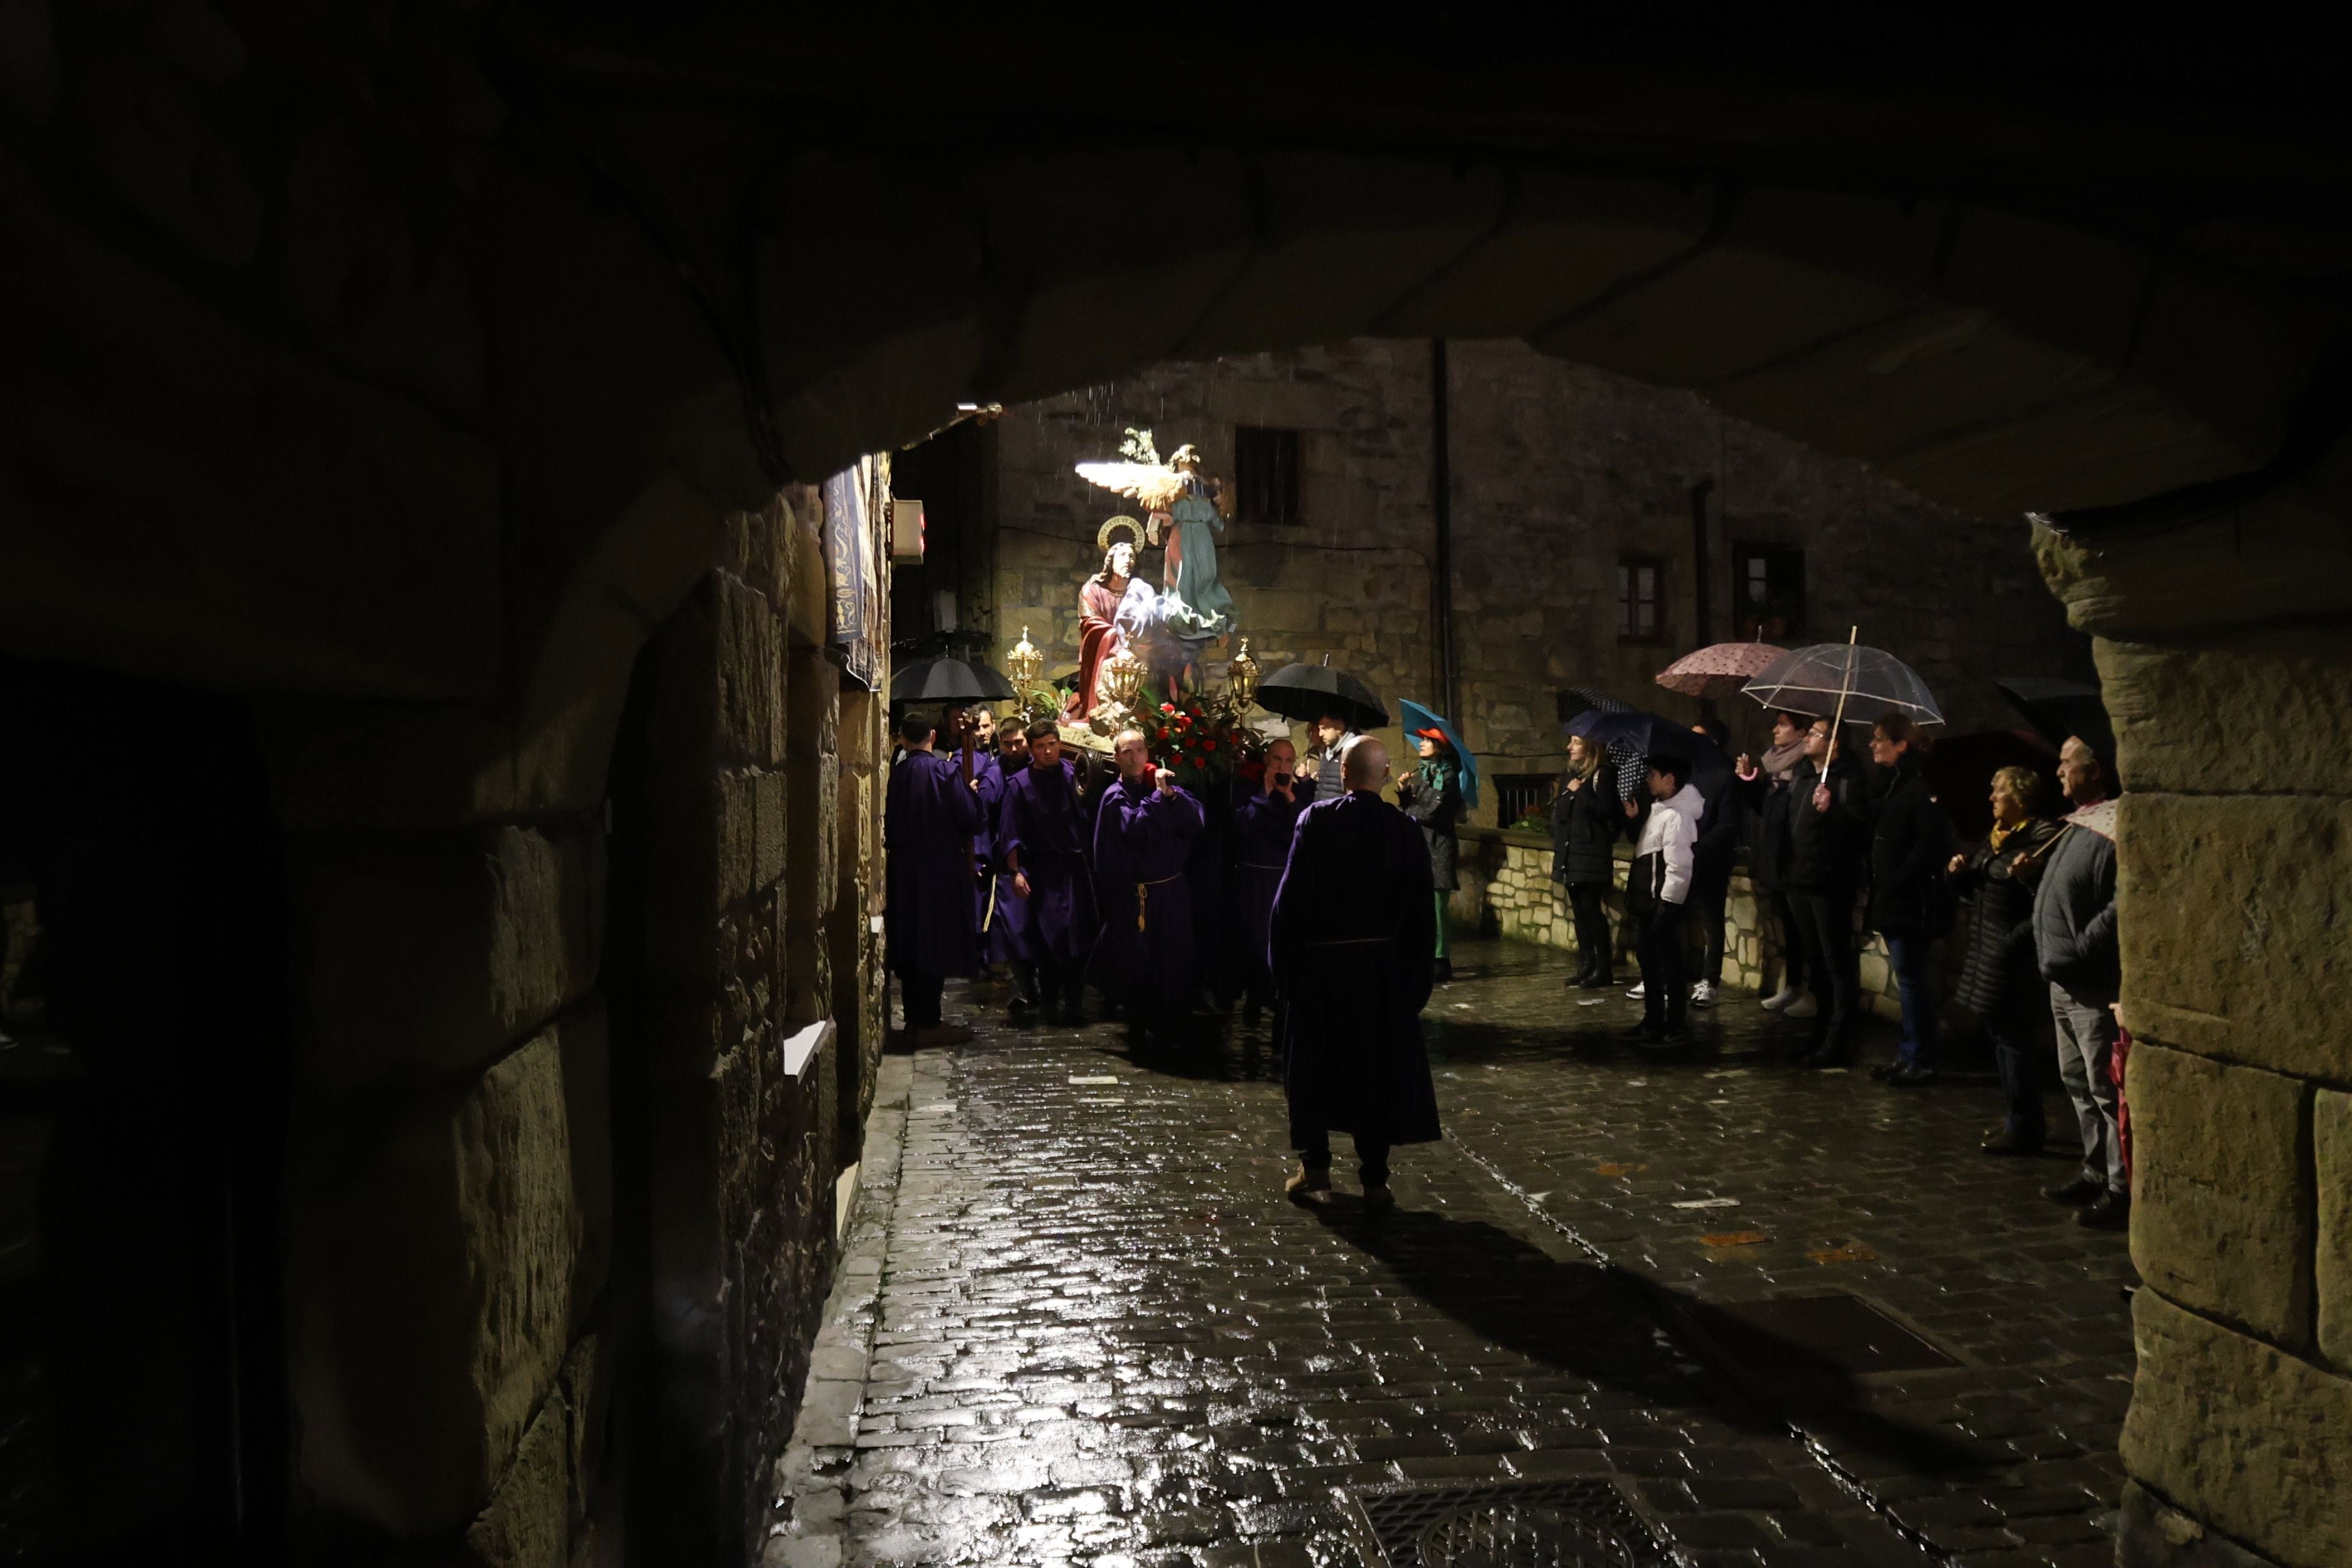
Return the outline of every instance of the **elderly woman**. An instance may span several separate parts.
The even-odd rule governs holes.
[[[1552,806],[1553,878],[1566,888],[1580,952],[1580,971],[1565,984],[1574,988],[1602,989],[1612,985],[1613,933],[1604,901],[1614,881],[1613,846],[1624,828],[1612,770],[1604,765],[1605,748],[1578,735],[1568,742],[1568,763]]]
[[[1460,762],[1444,731],[1432,728],[1414,732],[1421,762],[1416,769],[1398,781],[1399,803],[1405,814],[1421,826],[1430,852],[1435,905],[1435,979],[1440,984],[1453,980],[1446,904],[1456,883],[1457,823],[1464,812]]]
[[[2037,972],[2032,928],[2034,900],[2049,850],[2060,836],[2060,825],[2035,813],[2041,782],[2027,769],[2006,766],[1993,775],[1990,798],[1994,822],[1988,840],[1971,854],[1954,855],[1948,868],[1955,891],[1973,899],[1975,919],[1954,999],[1979,1018],[1991,1042],[2008,1107],[2004,1125],[1990,1131],[1981,1146],[1989,1155],[2032,1155],[2042,1150],[2045,1136],[2042,1078],[2034,1046],[2037,1016],[2046,1006],[2046,989]]]

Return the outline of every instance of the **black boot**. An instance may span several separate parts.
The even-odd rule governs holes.
[[[1444,984],[1452,982],[1454,978],[1454,971],[1449,958],[1442,957],[1435,960],[1434,972],[1434,984]]]

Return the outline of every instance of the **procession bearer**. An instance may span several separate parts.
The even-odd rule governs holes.
[[[1192,842],[1203,828],[1203,808],[1191,794],[1176,785],[1171,771],[1152,768],[1144,734],[1131,730],[1120,732],[1113,744],[1119,777],[1104,793],[1096,820],[1092,856],[1103,926],[1090,967],[1095,983],[1124,1013],[1133,1037],[1152,1034],[1166,1041],[1181,1029],[1195,994],[1192,900],[1184,874]]]
[[[890,771],[886,795],[885,835],[887,855],[886,926],[889,965],[901,978],[906,1028],[918,1045],[958,1044],[971,1037],[969,1030],[944,1025],[940,1010],[945,979],[974,973],[978,961],[972,841],[983,825],[975,781],[965,779],[959,763],[936,752],[937,723],[927,715],[907,717],[898,731],[904,752]]]
[[[1009,896],[1005,925],[1012,936],[1017,1001],[1024,994],[1044,1008],[1050,1023],[1082,1025],[1084,969],[1097,927],[1087,856],[1089,826],[1072,763],[1064,757],[1058,729],[1050,719],[1030,723],[1026,732],[1028,765],[1006,781],[997,841]]]

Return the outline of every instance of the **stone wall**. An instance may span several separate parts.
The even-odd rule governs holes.
[[[2147,1284],[2134,1300],[2139,1368],[2121,1446],[2130,1474],[2124,1562],[2133,1568],[2242,1562],[2231,1541],[2294,1568],[2352,1563],[2352,1471],[2341,1458],[2352,1409],[2352,1061],[2343,1026],[2347,888],[2352,888],[2352,807],[2343,762],[2352,744],[2343,692],[2352,689],[2352,548],[2339,529],[2285,552],[2265,544],[2266,510],[2342,507],[2352,486],[2341,458],[2304,476],[2270,504],[2171,521],[2162,533],[2042,534],[2044,563],[2079,624],[2095,632],[2126,784],[2118,826],[2124,1020],[2136,1037],[2128,1085],[2136,1147],[2132,1255]],[[2230,712],[2228,746],[2201,743],[2199,713]]]
[[[1563,886],[1552,879],[1553,856],[1549,838],[1530,833],[1473,827],[1463,831],[1457,865],[1460,882],[1450,907],[1459,929],[1576,952],[1573,922]],[[1727,988],[1759,993],[1780,987],[1786,960],[1778,920],[1759,917],[1756,893],[1744,868],[1735,870],[1727,901],[1724,981]],[[1899,1021],[1901,1002],[1882,937],[1863,930],[1859,934],[1862,990],[1868,1008],[1881,1017]],[[1619,846],[1616,881],[1607,898],[1620,969],[1633,963],[1630,924],[1624,915],[1623,886],[1631,862],[1630,846]],[[1948,984],[1965,937],[1937,943],[1937,972]]]
[[[2024,524],[1973,519],[1926,501],[1857,462],[1831,458],[1717,412],[1696,395],[1651,387],[1507,342],[1450,344],[1454,617],[1463,711],[1452,716],[1491,772],[1549,772],[1559,765],[1558,689],[1593,686],[1673,714],[1696,718],[1699,705],[1654,686],[1654,673],[1694,645],[1732,636],[1732,547],[1747,542],[1802,547],[1807,578],[1806,641],[1843,640],[1850,625],[1917,667],[1943,700],[1954,732],[2016,724],[1989,677],[2088,668],[2087,647],[2041,589]],[[1134,506],[1076,478],[1074,462],[1115,456],[1123,426],[1151,426],[1163,451],[1195,441],[1212,472],[1231,478],[1235,425],[1276,426],[1301,431],[1301,523],[1286,527],[1235,521],[1219,542],[1219,564],[1262,668],[1328,655],[1388,695],[1437,703],[1430,614],[1433,536],[1431,353],[1427,342],[1360,339],[1319,348],[1157,367],[1138,375],[1009,410],[997,428],[998,565],[992,627],[1001,646],[1028,631],[1055,675],[1075,668],[1077,585],[1100,562],[1093,540],[1103,518]],[[1620,643],[1615,583],[1621,553],[1663,562],[1662,634],[1654,643]],[[1708,625],[1696,626],[1691,486],[1708,480]],[[1737,697],[1721,707],[1737,722],[1759,711]],[[1492,794],[1476,820],[1494,822]]]

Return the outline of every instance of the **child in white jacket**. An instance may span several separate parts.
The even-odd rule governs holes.
[[[1687,1042],[1686,1013],[1689,990],[1685,905],[1691,884],[1695,846],[1705,803],[1698,791],[1688,784],[1689,763],[1680,756],[1654,754],[1644,761],[1652,807],[1641,832],[1627,884],[1627,906],[1635,924],[1637,958],[1643,976],[1643,1020],[1623,1033],[1646,1047],[1675,1047]]]

